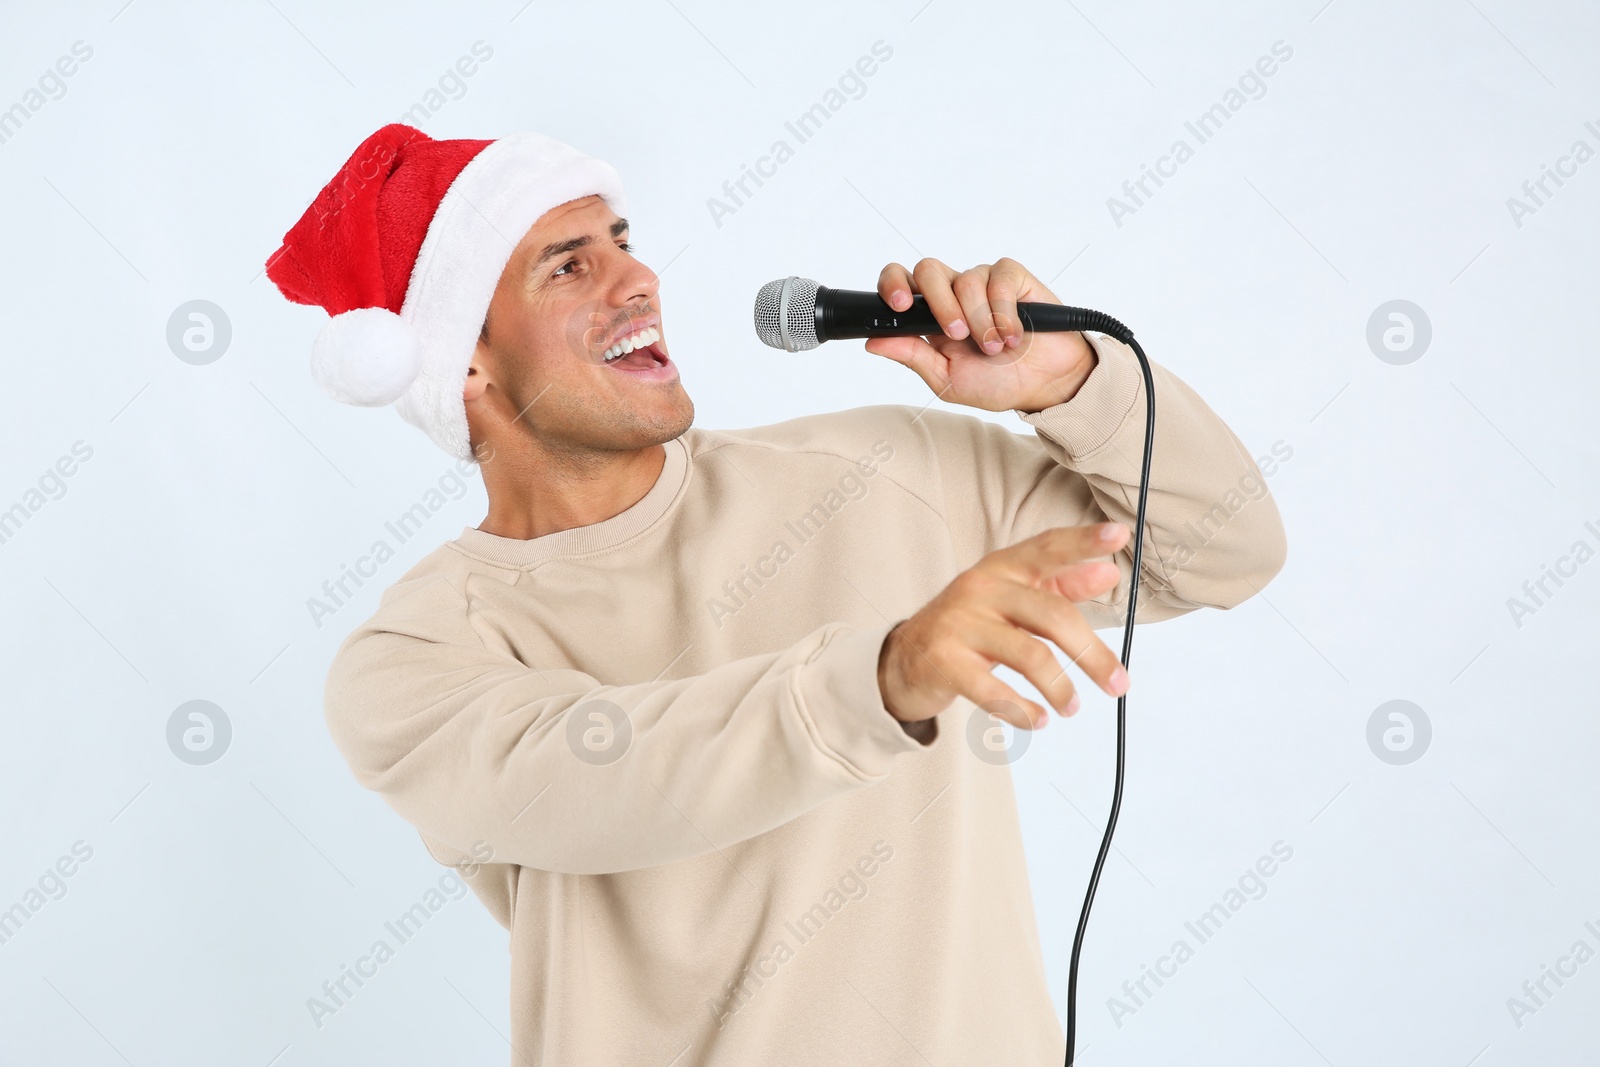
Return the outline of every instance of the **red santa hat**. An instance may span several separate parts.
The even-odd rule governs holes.
[[[337,401],[360,406],[394,405],[404,419],[425,431],[445,451],[462,459],[473,459],[462,395],[471,359],[496,285],[517,243],[546,211],[570,201],[598,193],[619,217],[626,207],[619,175],[611,165],[546,136],[526,131],[494,140],[437,140],[408,125],[386,125],[365,139],[308,207],[267,262],[266,274],[291,302],[321,305],[332,317],[312,343],[312,377]]]

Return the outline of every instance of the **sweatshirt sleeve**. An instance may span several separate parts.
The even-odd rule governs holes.
[[[972,559],[1053,527],[1118,521],[1134,529],[1147,414],[1144,378],[1131,347],[1107,335],[1086,333],[1098,356],[1097,365],[1072,399],[1034,413],[1018,413],[1036,432],[1029,437],[987,420],[934,409],[923,413],[946,521],[958,545]],[[1253,596],[1281,570],[1286,558],[1286,536],[1278,509],[1256,462],[1226,423],[1180,378],[1151,359],[1156,411],[1137,622],[1161,621],[1204,607],[1230,608]],[[1132,538],[1116,558],[1124,573],[1116,588],[1079,607],[1097,630],[1124,624],[1133,551]]]
[[[332,738],[358,779],[424,835],[466,853],[487,845],[497,860],[559,873],[603,874],[657,866],[727,847],[781,825],[831,798],[882,781],[898,754],[923,749],[883,707],[877,681],[877,656],[889,624],[869,630],[829,622],[786,649],[727,662],[696,676],[640,684],[606,685],[578,670],[533,667],[487,647],[473,632],[466,599],[449,577],[435,575],[397,583],[376,615],[347,637],[333,660],[325,688],[325,716]],[[610,742],[597,752],[590,743],[596,736]]]

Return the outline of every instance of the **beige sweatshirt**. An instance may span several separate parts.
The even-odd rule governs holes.
[[[436,861],[457,867],[510,937],[512,1064],[564,1066],[1046,1065],[1061,1059],[1065,1042],[1047,986],[1008,763],[991,749],[995,724],[964,698],[940,715],[930,743],[915,741],[884,709],[875,674],[884,635],[984,554],[1050,527],[1135,518],[1145,419],[1144,384],[1131,348],[1091,334],[1100,361],[1074,399],[1025,417],[1037,434],[1021,434],[976,416],[898,405],[864,407],[735,431],[692,429],[668,445],[660,479],[631,509],[592,525],[519,541],[468,528],[403,574],[337,652],[326,684],[326,723],[357,778],[416,828]],[[1181,379],[1154,363],[1157,409],[1139,622],[1238,604],[1276,575],[1285,558],[1285,531],[1256,463],[1227,426]],[[1122,626],[1131,553],[1118,589],[1080,607],[1096,629]]]

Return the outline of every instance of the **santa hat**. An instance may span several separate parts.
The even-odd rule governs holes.
[[[598,193],[619,217],[626,211],[619,175],[611,165],[546,136],[526,131],[494,140],[438,140],[409,125],[386,125],[364,140],[289,231],[265,267],[268,276],[291,302],[321,305],[332,317],[312,343],[312,377],[337,401],[360,406],[394,405],[404,419],[425,431],[444,451],[463,459],[473,459],[463,399],[467,371],[496,285],[517,243],[545,212],[567,202]]]

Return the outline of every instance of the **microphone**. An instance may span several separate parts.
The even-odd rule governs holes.
[[[944,332],[922,295],[914,295],[909,309],[897,312],[875,292],[832,289],[806,278],[791,276],[764,284],[756,296],[753,318],[757,335],[765,345],[791,352],[808,350],[830,340],[899,336],[930,336]],[[1025,332],[1063,332],[1089,330],[1110,335],[1124,343],[1131,343],[1132,331],[1109,315],[1091,309],[1040,302],[1017,302],[1017,313]]]

